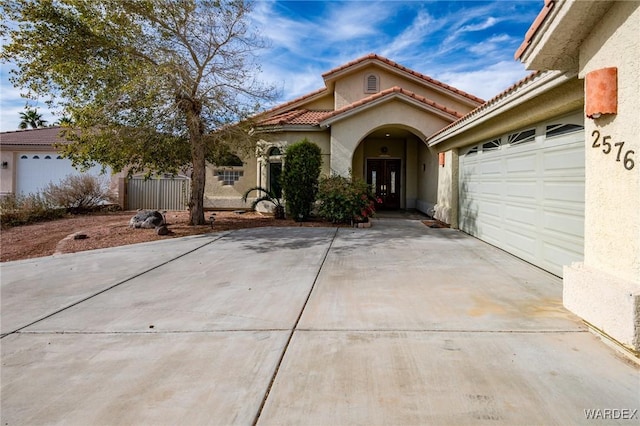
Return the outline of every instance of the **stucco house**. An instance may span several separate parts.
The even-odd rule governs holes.
[[[306,138],[321,146],[324,157],[324,173],[359,176],[367,180],[384,200],[383,208],[416,208],[563,278],[564,304],[602,337],[637,357],[640,353],[640,124],[638,113],[640,109],[640,2],[547,0],[515,55],[533,73],[487,102],[374,54],[356,60],[323,74],[326,87],[274,108],[259,117],[265,154],[233,171],[234,186],[227,185],[228,201],[255,184],[273,188],[281,167],[282,153],[287,144]],[[207,188],[208,207],[218,206],[219,180]]]
[[[483,100],[374,54],[370,54],[323,74],[325,87],[287,103],[275,107],[257,117],[258,130],[264,137],[260,149],[263,154],[254,159],[247,159],[241,167],[213,168],[207,182],[205,207],[218,208],[237,205],[239,197],[248,187],[258,185],[272,189],[276,186],[282,163],[282,154],[287,145],[305,138],[317,144],[322,149],[324,174],[352,175],[364,179],[373,185],[383,202],[379,207],[385,209],[416,208],[425,212],[432,211],[437,201],[438,175],[438,154],[424,143],[427,137],[481,105]],[[228,174],[232,179],[216,178]]]

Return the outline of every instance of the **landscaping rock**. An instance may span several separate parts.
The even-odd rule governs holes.
[[[138,228],[153,229],[162,225],[164,225],[164,217],[160,212],[152,210],[143,210],[139,212],[131,219],[128,225],[132,228]]]
[[[169,235],[170,232],[166,225],[161,225],[156,228],[156,234],[160,236]]]

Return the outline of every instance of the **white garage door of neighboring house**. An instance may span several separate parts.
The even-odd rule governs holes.
[[[55,153],[42,153],[27,152],[23,153],[19,153],[17,157],[16,182],[16,193],[20,193],[24,194],[41,192],[50,182],[58,183],[69,174],[77,175],[83,173],[100,176],[101,170],[101,166],[95,166],[85,172],[80,172],[72,166],[71,160],[63,158]],[[110,171],[107,171],[105,179],[109,179]]]
[[[585,171],[584,129],[578,117],[573,120],[555,120],[543,125],[513,133],[491,141],[487,141],[461,153],[459,175],[460,229],[509,252],[558,276],[562,276],[562,266],[583,259]]]

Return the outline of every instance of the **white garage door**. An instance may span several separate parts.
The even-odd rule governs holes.
[[[69,174],[77,175],[82,173],[73,167],[71,161],[53,153],[24,152],[18,154],[16,175],[16,192],[24,194],[41,192],[50,182],[57,183]],[[96,176],[100,176],[101,166],[95,166],[86,172]],[[109,176],[109,170],[107,170],[107,176]]]
[[[460,156],[460,229],[509,252],[556,275],[562,276],[562,266],[583,259],[585,167],[584,131],[581,124],[558,120],[537,127],[516,132],[476,146]]]

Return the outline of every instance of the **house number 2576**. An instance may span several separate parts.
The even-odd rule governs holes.
[[[602,148],[602,152],[605,154],[609,154],[615,152],[617,162],[623,162],[625,169],[630,170],[634,169],[635,163],[632,156],[636,153],[632,150],[627,150],[623,155],[623,149],[625,142],[616,142],[614,143],[610,142],[612,136],[601,136],[601,133],[597,129],[592,132],[593,141],[592,148]]]

